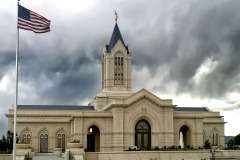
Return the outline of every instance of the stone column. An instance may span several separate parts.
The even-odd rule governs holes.
[[[39,141],[39,137],[32,137],[31,144],[32,142],[31,146],[34,150],[35,152],[39,152],[40,151],[39,147],[40,147]]]
[[[167,107],[166,106],[164,110],[165,112],[165,126],[164,124],[165,128],[165,146],[172,146],[174,145],[174,141],[173,126],[173,108]]]
[[[81,117],[77,118],[74,118],[73,123],[73,134],[74,140],[80,140],[80,141],[83,145],[83,118],[79,118]]]
[[[123,133],[124,132],[123,129],[123,108],[121,107],[115,107],[113,110],[113,151],[123,151],[124,140]]]

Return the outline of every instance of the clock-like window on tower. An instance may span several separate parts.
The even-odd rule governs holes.
[[[114,59],[114,84],[117,85],[123,85],[123,67],[124,69],[123,64],[124,64],[123,61],[123,56],[116,56]]]

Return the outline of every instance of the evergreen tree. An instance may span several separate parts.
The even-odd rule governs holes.
[[[207,149],[211,149],[211,144],[208,139],[206,140],[205,141],[204,148]]]
[[[235,144],[240,145],[240,134],[238,134],[238,135],[234,137]]]
[[[232,149],[235,144],[235,143],[234,139],[230,139],[227,144],[228,148]]]
[[[13,132],[8,131],[7,134],[7,139],[4,134],[1,140],[0,138],[0,151],[5,151],[10,150],[10,152],[13,148]],[[17,141],[18,143],[18,139],[17,137]]]

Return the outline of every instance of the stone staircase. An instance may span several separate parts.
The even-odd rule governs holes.
[[[36,153],[34,157],[33,156],[32,160],[64,160],[64,158],[59,156],[54,156],[53,153]]]
[[[53,156],[53,153],[36,153],[36,156]]]

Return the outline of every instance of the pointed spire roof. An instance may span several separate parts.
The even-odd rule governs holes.
[[[107,52],[110,53],[112,49],[115,45],[119,39],[120,39],[124,46],[125,46],[125,44],[122,37],[121,33],[117,24],[116,22],[111,38],[109,44],[107,47]]]

